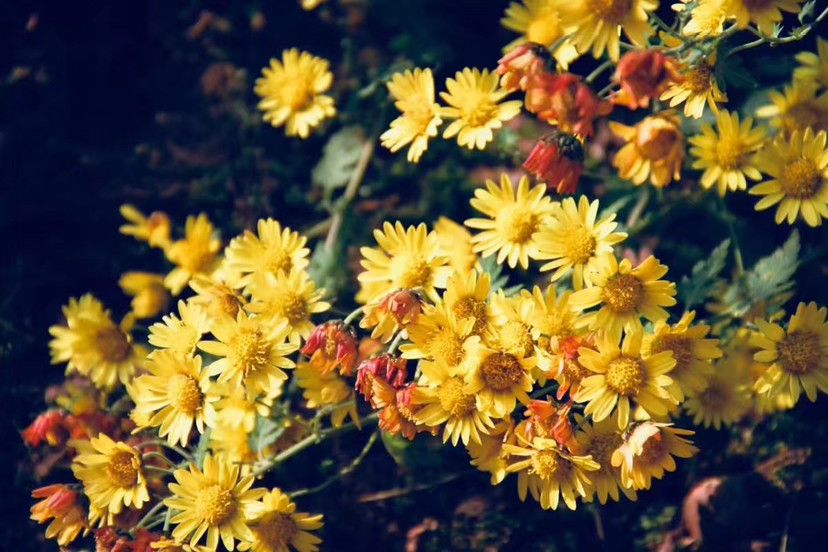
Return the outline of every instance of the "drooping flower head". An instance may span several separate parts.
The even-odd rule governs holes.
[[[36,489],[32,492],[32,498],[42,499],[31,507],[31,519],[41,524],[52,520],[48,526],[45,533],[46,538],[55,538],[59,546],[66,547],[75,540],[82,531],[88,532],[87,515],[80,502],[80,496],[67,485],[56,484]]]
[[[137,271],[131,271],[123,274],[119,280],[118,284],[125,293],[133,297],[131,305],[133,315],[138,319],[153,318],[166,309],[169,299],[169,293],[163,284],[164,275]]]
[[[407,155],[408,162],[417,163],[428,146],[428,140],[438,134],[438,128],[442,122],[440,115],[440,107],[435,101],[434,80],[430,69],[423,70],[418,68],[413,71],[407,70],[403,73],[395,73],[387,84],[389,92],[394,99],[396,107],[402,114],[392,121],[389,129],[380,136],[383,146],[394,152],[411,143]]]
[[[660,96],[669,83],[677,77],[675,60],[654,49],[630,51],[622,56],[616,68],[612,79],[621,85],[621,90],[610,99],[613,103],[625,106],[631,109],[648,108],[651,102]]]
[[[551,60],[547,49],[543,45],[532,42],[525,42],[508,51],[498,62],[498,66],[494,72],[500,76],[500,86],[507,91],[526,90],[532,80],[541,76],[550,71],[549,64]]]
[[[215,269],[218,260],[217,255],[221,248],[221,241],[216,235],[216,229],[203,212],[198,217],[188,216],[185,226],[185,237],[172,243],[165,251],[168,260],[177,266],[165,278],[164,283],[173,295],[179,295],[187,285],[191,278],[198,274],[208,274]]]
[[[540,181],[555,189],[559,195],[567,195],[575,193],[579,179],[583,171],[584,154],[582,144],[575,136],[561,132],[554,131],[538,140],[524,163],[523,167]]]
[[[647,117],[633,127],[610,121],[610,128],[615,135],[624,140],[625,145],[617,152],[612,164],[619,169],[621,178],[629,180],[636,185],[641,185],[649,179],[654,187],[663,188],[671,182],[680,178],[681,168],[685,155],[685,139],[680,127],[679,117],[667,112]]]
[[[346,327],[340,322],[327,322],[315,328],[302,350],[302,354],[310,356],[310,364],[321,373],[328,373],[338,369],[340,375],[349,375],[353,373],[357,357],[357,350],[356,333],[351,327]]]
[[[422,310],[424,299],[417,291],[402,289],[388,295],[379,301],[366,305],[364,311],[364,315],[360,322],[360,327],[366,329],[373,328],[372,339],[378,339],[384,343],[390,341],[399,330],[407,327],[416,321]]]
[[[136,240],[145,241],[152,247],[157,247],[165,250],[171,243],[170,235],[171,235],[172,224],[168,214],[161,212],[154,212],[148,217],[141,213],[138,209],[131,205],[125,204],[120,207],[120,213],[127,220],[128,224],[124,224],[119,228],[119,232],[124,235],[133,236]]]
[[[652,479],[661,479],[666,471],[671,472],[677,468],[674,457],[689,458],[699,451],[685,436],[694,434],[694,431],[673,428],[671,424],[646,422],[636,426],[621,445],[613,454],[611,459],[612,465],[621,468],[622,481],[625,486],[637,490],[650,488]]]
[[[585,82],[575,75],[567,73],[557,74],[546,72],[528,81],[525,102],[527,110],[537,115],[539,119],[556,126],[562,131],[574,134],[582,138],[594,135],[594,121],[597,117],[608,115],[612,110],[613,105],[600,99]]]
[[[150,501],[140,453],[123,442],[115,442],[105,434],[101,434],[88,440],[74,440],[69,443],[79,451],[72,464],[73,475],[84,484],[84,491],[94,505],[112,514],[120,513],[124,506],[141,509],[144,503]]]
[[[716,59],[715,52],[709,58],[698,60],[695,65],[689,67],[685,66],[681,68],[679,78],[673,81],[660,97],[663,102],[669,100],[669,106],[674,107],[684,103],[683,113],[687,117],[700,118],[703,114],[705,105],[709,105],[714,114],[718,111],[717,102],[727,102],[727,97],[719,87],[714,72]]]
[[[323,524],[321,514],[313,515],[296,511],[296,504],[291,501],[288,495],[275,488],[263,495],[261,502],[254,503],[253,516],[250,526],[254,538],[250,541],[241,543],[238,548],[240,551],[263,552],[287,552],[291,547],[298,552],[316,552],[323,539],[309,532],[320,529]]]

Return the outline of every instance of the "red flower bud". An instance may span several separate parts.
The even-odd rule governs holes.
[[[678,78],[674,59],[665,56],[657,50],[638,50],[628,52],[621,58],[612,79],[621,85],[621,90],[611,99],[614,104],[626,106],[630,109],[648,108],[651,101],[659,96],[670,82]]]
[[[407,360],[402,358],[396,358],[388,354],[384,354],[364,361],[359,365],[356,384],[356,388],[370,403],[373,392],[373,379],[378,378],[388,383],[395,388],[403,387],[407,378]]]
[[[327,374],[338,368],[341,375],[352,375],[357,356],[357,342],[354,330],[349,327],[345,328],[341,322],[328,322],[316,327],[301,352],[310,356],[310,364],[322,374]]]
[[[553,133],[540,139],[534,147],[523,166],[539,180],[556,189],[558,194],[573,194],[576,190],[578,182],[583,171],[584,152],[581,143],[575,136],[558,131],[554,131]]]

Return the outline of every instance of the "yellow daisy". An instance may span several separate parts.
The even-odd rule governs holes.
[[[336,110],[332,97],[322,94],[330,89],[333,81],[333,75],[329,69],[329,62],[304,51],[300,53],[295,47],[282,52],[282,60],[270,59],[270,67],[265,67],[262,71],[263,76],[256,80],[255,93],[262,98],[257,107],[264,112],[263,120],[275,127],[285,126],[286,135],[307,138],[312,130],[321,124],[324,119],[336,116]]]
[[[185,238],[175,241],[165,251],[167,259],[177,266],[164,278],[164,285],[175,295],[179,295],[186,286],[191,278],[197,274],[208,274],[216,267],[218,260],[217,255],[222,246],[221,240],[216,237],[216,229],[203,212],[198,217],[188,216],[185,226]]]
[[[558,205],[553,205],[552,216],[534,237],[538,250],[537,259],[550,261],[540,266],[540,271],[555,270],[551,278],[553,282],[559,280],[571,269],[574,288],[578,290],[591,285],[591,273],[601,255],[612,252],[614,245],[619,243],[627,237],[627,233],[613,232],[617,225],[614,213],[596,222],[599,204],[597,199],[590,203],[586,196],[581,196],[576,206],[574,198],[566,198]]]
[[[509,455],[502,450],[505,443],[514,444],[514,420],[510,417],[498,422],[488,435],[481,435],[481,443],[470,441],[466,447],[471,458],[471,464],[480,470],[491,474],[490,481],[493,486],[502,482],[507,474],[508,461]]]
[[[499,78],[497,74],[484,70],[466,68],[462,71],[457,72],[454,79],[448,78],[446,82],[447,92],[441,92],[440,96],[451,107],[442,107],[440,113],[443,117],[454,120],[444,131],[443,138],[451,138],[457,135],[458,144],[472,149],[477,148],[482,150],[493,138],[493,130],[501,127],[503,122],[510,120],[520,113],[523,101],[516,100],[499,103],[509,92],[499,86]]]
[[[473,218],[465,221],[466,226],[483,231],[473,236],[474,250],[486,257],[497,252],[497,263],[502,264],[505,260],[512,269],[518,264],[527,270],[529,258],[537,258],[538,247],[534,236],[547,221],[553,211],[553,205],[550,198],[545,196],[546,186],[542,184],[529,189],[529,180],[527,176],[522,176],[516,190],[507,174],[502,173],[499,187],[493,180],[486,180],[486,190],[480,189],[475,190],[475,196],[470,202],[472,207],[490,218]]]
[[[620,55],[620,38],[621,29],[635,46],[647,47],[648,37],[654,32],[648,22],[648,13],[658,8],[658,0],[575,0],[568,3],[562,2],[564,19],[567,23],[567,31],[579,53],[584,53],[590,50],[596,59],[600,58],[606,49],[611,60],[618,62]]]
[[[481,273],[474,270],[463,273],[455,273],[449,278],[444,295],[445,306],[461,321],[470,320],[474,323],[471,331],[472,335],[482,336],[485,329],[492,319],[493,315],[492,308],[488,301],[491,290],[491,275],[485,272]]]
[[[307,267],[309,263],[307,258],[311,250],[305,247],[308,238],[281,226],[279,222],[269,218],[258,221],[256,234],[248,230],[241,236],[233,239],[225,251],[227,268],[242,273],[242,278],[238,283],[243,286],[247,286],[253,281],[263,279],[266,274],[276,275],[280,272],[289,272],[294,269],[301,270]]]
[[[681,31],[683,35],[696,37],[700,39],[718,36],[722,33],[725,21],[729,14],[728,4],[731,0],[700,0],[692,10],[689,21],[685,24]],[[681,0],[682,4],[673,4],[672,9],[681,14],[685,11],[687,3],[693,2],[693,0]]]
[[[219,398],[214,405],[215,411],[215,417],[217,424],[246,433],[252,432],[256,425],[256,416],[270,417],[273,398],[259,396],[254,399],[249,398],[243,388],[225,384],[213,384],[212,388]]]
[[[207,370],[202,368],[201,356],[184,357],[170,351],[158,350],[151,355],[146,364],[147,374],[138,377],[130,390],[130,395],[135,403],[136,415],[148,417],[146,427],[159,427],[159,437],[166,437],[171,445],[180,444],[187,447],[190,433],[195,424],[199,434],[204,433],[205,427],[214,427],[216,414],[213,403],[219,399],[211,389],[213,385],[209,378]]]
[[[374,229],[374,236],[380,248],[361,247],[360,252],[363,257],[361,264],[365,270],[359,274],[358,279],[362,284],[376,284],[367,302],[372,303],[383,299],[387,294],[401,289],[408,290],[420,290],[433,301],[439,301],[438,288],[444,288],[451,273],[447,258],[440,255],[436,234],[427,230],[425,224],[404,228],[400,221],[393,224],[385,221],[382,230]]]
[[[586,496],[586,489],[591,483],[591,472],[599,470],[599,466],[590,456],[577,456],[564,452],[553,439],[534,437],[529,444],[518,434],[518,439],[523,442],[523,446],[504,444],[502,449],[511,456],[525,458],[511,463],[507,468],[507,472],[518,472],[518,492],[521,500],[525,500],[528,491],[540,503],[542,508],[556,510],[562,498],[565,506],[572,510],[576,510],[576,498]]]
[[[474,246],[471,235],[464,226],[446,217],[441,216],[434,225],[434,231],[437,237],[439,255],[447,257],[453,271],[464,274],[471,270],[479,267],[479,259],[474,250]]]
[[[519,2],[510,2],[501,21],[502,26],[521,35],[503,48],[504,54],[517,47],[528,42],[541,45],[547,50],[557,43],[564,35],[564,26],[562,18],[562,2],[558,0],[523,0]],[[553,55],[563,69],[578,56],[578,52],[568,39],[558,45]]]
[[[754,355],[754,360],[771,364],[756,385],[757,391],[761,394],[775,395],[781,392],[789,391],[795,404],[798,400],[802,389],[811,402],[816,400],[818,390],[828,394],[828,323],[826,323],[826,307],[818,308],[815,302],[808,303],[800,302],[795,313],[791,318],[785,331],[780,325],[760,319],[754,320],[761,333],[753,337],[751,344],[762,349]]]
[[[162,322],[157,322],[150,327],[149,343],[159,348],[171,351],[183,356],[192,356],[195,352],[196,346],[204,334],[210,330],[212,322],[205,311],[199,306],[179,300],[178,305],[179,319],[174,313],[162,317]]]
[[[220,540],[228,551],[234,551],[236,541],[251,542],[255,537],[248,525],[256,509],[255,502],[266,494],[265,489],[251,489],[255,477],[249,475],[239,479],[239,468],[207,454],[204,459],[202,471],[191,463],[189,470],[179,469],[173,473],[177,483],[170,483],[169,488],[173,495],[164,500],[164,504],[177,512],[170,520],[175,527],[172,534],[177,543],[189,538],[189,546],[195,547],[206,533],[206,547],[215,551]]]
[[[611,458],[614,452],[624,441],[623,436],[611,419],[607,418],[599,422],[590,423],[585,421],[579,425],[579,430],[576,436],[579,452],[590,457],[601,467],[597,470],[590,473],[590,483],[586,490],[585,502],[592,502],[593,495],[597,495],[599,503],[606,504],[608,497],[617,502],[620,498],[619,489],[631,500],[636,500],[636,492],[622,485],[620,469],[611,464]]]
[[[164,275],[137,271],[123,273],[118,283],[124,292],[133,298],[131,304],[132,312],[137,319],[153,318],[166,309],[169,299],[169,293],[163,284]]]
[[[795,14],[799,13],[802,0],[729,0],[728,5],[729,14],[736,19],[737,28],[746,29],[750,23],[754,23],[759,29],[761,33],[767,36],[774,36],[774,29],[777,23],[781,23],[783,19],[782,11]]]
[[[765,196],[756,204],[755,210],[763,210],[779,203],[775,217],[776,224],[781,224],[783,220],[787,220],[788,224],[793,224],[798,215],[811,227],[821,226],[822,218],[828,218],[828,149],[826,149],[826,132],[822,131],[815,135],[813,130],[809,128],[803,132],[795,131],[787,138],[783,135],[778,135],[772,143],[757,155],[756,163],[758,168],[773,179],[754,186],[749,190],[749,194]]]
[[[817,96],[817,85],[816,81],[794,80],[790,86],[785,86],[782,93],[775,90],[770,90],[769,97],[772,103],[758,108],[756,113],[759,118],[769,118],[771,126],[777,128],[788,134],[798,130],[802,132],[809,128],[815,132],[828,130],[828,91]]]
[[[796,55],[796,59],[800,65],[793,73],[793,77],[795,81],[808,82],[819,82],[822,87],[828,87],[828,41],[820,37],[817,37],[817,53],[811,52],[801,52]]]
[[[669,390],[673,381],[668,374],[677,363],[669,350],[642,357],[641,350],[643,331],[639,329],[626,335],[620,348],[617,341],[605,336],[598,341],[598,351],[583,347],[579,351],[579,362],[594,374],[582,380],[578,391],[573,398],[577,402],[588,402],[584,411],[585,415],[591,415],[596,423],[615,413],[618,429],[625,429],[629,423],[632,402],[649,415],[663,416],[667,414],[670,406],[678,402]]]
[[[198,348],[219,358],[206,367],[209,376],[218,375],[218,382],[230,382],[234,385],[244,385],[249,396],[253,397],[260,391],[271,397],[278,396],[281,392],[281,386],[288,376],[282,369],[294,368],[294,363],[285,357],[298,349],[298,345],[285,341],[291,331],[286,321],[264,324],[258,318],[248,318],[244,311],[240,311],[238,317],[234,319],[228,315],[215,319],[210,331],[219,341],[200,341]]]
[[[700,182],[706,190],[717,184],[719,195],[723,197],[728,191],[746,190],[746,177],[755,180],[761,180],[761,175],[754,162],[755,154],[764,145],[766,133],[763,127],[753,128],[753,120],[749,117],[740,123],[738,114],[722,110],[716,116],[718,134],[707,122],[702,122],[702,134],[691,137],[689,141],[692,146],[690,152],[696,159],[693,163],[692,168],[704,170]]]
[[[234,286],[214,274],[210,277],[197,275],[188,283],[196,294],[187,301],[191,305],[201,307],[207,314],[209,318],[213,318],[223,313],[235,317],[247,301],[238,290],[242,285]]]
[[[120,213],[127,220],[128,224],[122,225],[119,229],[120,234],[131,236],[140,241],[145,241],[152,247],[156,247],[166,250],[171,243],[170,237],[172,228],[172,224],[168,215],[162,212],[153,212],[148,218],[132,205],[125,204],[120,207]]]
[[[739,422],[749,411],[752,405],[752,397],[748,382],[726,362],[716,363],[716,370],[709,375],[706,380],[706,388],[688,399],[683,405],[688,414],[692,416],[694,425],[714,426],[717,431],[723,425],[728,426]]]
[[[320,409],[326,407],[334,407],[331,413],[331,422],[334,427],[341,427],[348,416],[358,424],[359,417],[356,405],[356,398],[353,385],[343,378],[335,371],[323,374],[309,363],[301,362],[297,366],[295,373],[297,385],[303,390],[303,396],[306,400],[305,406],[310,409]]]
[[[316,552],[322,540],[309,532],[320,529],[323,525],[322,514],[312,515],[305,513],[296,512],[296,505],[290,500],[289,496],[278,489],[274,488],[263,496],[260,503],[255,503],[254,518],[250,524],[250,528],[254,536],[253,541],[239,544],[239,550],[255,552],[287,552],[290,546],[299,552]]]
[[[440,107],[435,101],[434,80],[430,69],[423,70],[418,68],[413,71],[407,70],[402,73],[395,73],[387,84],[388,89],[395,102],[395,106],[403,114],[391,122],[390,129],[386,130],[380,137],[383,146],[394,152],[411,143],[407,156],[409,162],[416,163],[427,149],[429,139],[438,134],[438,128],[442,122],[440,115]]]
[[[464,377],[467,384],[465,392],[474,394],[477,402],[477,409],[493,418],[503,418],[509,416],[514,410],[518,400],[524,405],[528,405],[530,400],[528,394],[532,390],[533,380],[531,372],[538,362],[534,356],[526,357],[509,351],[497,350],[487,347],[478,347],[474,352],[474,357],[468,360],[469,368]]]
[[[489,347],[508,352],[524,358],[534,355],[535,346],[531,324],[534,308],[534,301],[532,295],[526,289],[517,294],[507,297],[502,289],[497,291],[491,296],[492,324],[483,332],[483,342]]]
[[[698,450],[691,442],[681,436],[694,434],[694,431],[673,428],[671,424],[663,423],[645,422],[635,427],[621,446],[613,454],[611,459],[613,466],[620,467],[623,485],[636,490],[649,489],[653,478],[661,479],[665,472],[674,472],[677,466],[673,457],[688,458],[694,455]]]
[[[668,314],[662,307],[676,305],[675,297],[676,292],[674,283],[659,279],[666,274],[667,268],[651,255],[634,268],[627,258],[619,263],[612,253],[603,256],[591,278],[594,286],[573,293],[569,302],[575,310],[579,311],[595,306],[601,306],[599,311],[586,314],[584,320],[592,330],[602,330],[615,341],[619,340],[622,330],[630,332],[640,330],[642,326],[640,316],[654,322],[667,319]]]
[[[124,505],[139,510],[150,500],[145,477],[143,472],[141,455],[130,446],[122,442],[115,442],[102,432],[89,440],[74,440],[70,443],[78,452],[72,463],[73,474],[84,484],[84,491],[94,505],[113,514],[120,513]]]
[[[209,441],[209,449],[218,461],[239,467],[241,476],[247,475],[252,472],[253,465],[259,458],[256,452],[251,445],[249,433],[218,423],[210,430]]]
[[[613,166],[619,169],[621,178],[629,180],[636,185],[642,185],[648,178],[654,187],[663,188],[672,181],[680,178],[681,167],[685,156],[685,139],[680,126],[680,119],[670,112],[666,112],[647,117],[632,127],[610,120],[610,130],[617,136],[625,141],[625,145],[620,149],[613,160]]]
[[[402,357],[408,359],[429,359],[434,360],[439,358],[450,367],[457,367],[464,361],[466,354],[464,343],[471,334],[474,326],[474,319],[470,318],[460,319],[441,302],[436,305],[427,307],[417,318],[416,322],[407,327],[408,338],[410,342],[401,346]]]
[[[684,102],[684,113],[686,117],[700,118],[703,114],[705,105],[709,103],[711,110],[715,113],[719,112],[716,102],[727,102],[727,97],[718,86],[714,73],[716,58],[715,53],[708,58],[700,59],[696,64],[682,72],[680,80],[671,84],[660,97],[660,100],[665,101],[669,100],[669,106],[674,107]]]
[[[318,289],[305,270],[293,269],[288,273],[281,271],[276,274],[269,273],[264,276],[263,281],[253,281],[249,287],[251,302],[245,307],[249,312],[256,313],[266,322],[277,323],[281,320],[286,320],[290,330],[288,337],[291,343],[299,344],[303,339],[308,339],[316,326],[311,320],[311,315],[327,311],[331,304],[321,299],[326,294],[324,289]]]

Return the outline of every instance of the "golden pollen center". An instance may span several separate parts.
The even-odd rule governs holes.
[[[639,279],[632,275],[619,273],[609,279],[602,291],[602,299],[609,306],[611,310],[617,313],[631,313],[640,303],[644,294],[643,284]]]
[[[703,61],[690,71],[683,75],[685,80],[684,80],[686,87],[694,94],[705,93],[711,89],[711,80],[713,77],[713,73],[712,68],[707,61]]]
[[[549,13],[540,16],[533,20],[529,25],[526,31],[526,36],[528,41],[538,43],[549,48],[561,35],[560,24],[559,19],[555,13]]]
[[[268,359],[269,347],[268,343],[264,340],[260,329],[241,331],[233,340],[231,345],[235,358],[240,365],[245,374],[263,368],[266,364]]]
[[[691,341],[685,337],[681,336],[667,334],[659,337],[653,342],[652,349],[653,354],[668,350],[672,352],[676,363],[673,371],[678,371],[687,368],[694,359],[694,355]]]
[[[196,518],[204,520],[211,526],[218,526],[227,521],[232,517],[236,510],[236,501],[231,491],[226,489],[218,484],[212,484],[200,490],[196,496],[194,512]]]
[[[531,461],[532,471],[543,480],[547,480],[553,478],[562,466],[563,463],[561,457],[556,453],[552,451],[540,451],[531,456]]]
[[[809,127],[813,128],[815,132],[828,129],[828,112],[814,101],[806,100],[798,103],[788,108],[786,112],[782,116],[782,125],[783,129],[791,132],[795,130],[803,130]]]
[[[411,289],[427,287],[432,274],[431,266],[422,257],[413,255],[407,255],[403,254],[397,258],[396,266],[391,270],[395,275],[395,287],[403,289]]]
[[[590,11],[598,18],[613,24],[618,24],[630,13],[632,6],[632,0],[588,0],[588,6]]]
[[[139,461],[133,453],[126,451],[118,451],[109,460],[107,467],[107,472],[112,484],[120,488],[128,488],[133,486],[137,483]]]
[[[276,274],[282,271],[289,273],[293,265],[291,256],[285,250],[278,250],[271,253],[267,261],[267,267],[271,273]]]
[[[517,244],[524,244],[528,242],[539,227],[539,221],[536,215],[524,207],[515,206],[506,210],[497,217],[498,225],[504,237],[510,242]]]
[[[298,531],[296,524],[288,515],[280,513],[274,513],[269,515],[264,519],[256,524],[252,529],[260,541],[268,545],[271,550],[286,550]]]
[[[495,353],[488,356],[483,362],[480,368],[483,381],[487,387],[496,391],[501,391],[509,389],[514,385],[520,382],[524,372],[520,363],[516,357],[507,353]]]
[[[568,229],[570,231],[565,235],[564,251],[565,256],[574,264],[582,264],[587,262],[594,255],[597,243],[596,239],[591,231],[583,225]]]
[[[104,360],[108,362],[121,362],[128,358],[130,350],[130,343],[125,333],[118,328],[112,327],[98,332],[95,338],[97,348]]]
[[[447,412],[453,417],[462,417],[467,415],[475,409],[475,396],[464,392],[465,384],[460,377],[454,376],[444,381],[437,389],[437,396],[443,410]]]
[[[610,362],[605,376],[607,385],[610,389],[622,396],[632,396],[638,394],[641,390],[645,381],[646,374],[640,361],[631,357],[620,356]]]
[[[307,106],[311,98],[311,87],[306,78],[297,78],[294,80],[286,80],[282,82],[281,94],[283,102],[290,107],[292,111],[298,111]]]
[[[509,320],[505,325],[501,326],[497,329],[497,340],[504,349],[518,353],[524,358],[532,356],[534,349],[534,343],[528,326],[516,320]]]
[[[308,318],[309,313],[307,303],[304,297],[298,294],[292,292],[288,292],[282,302],[281,309],[281,313],[288,321],[292,325],[298,324]]]
[[[780,176],[778,181],[783,192],[787,195],[797,199],[808,199],[813,197],[820,187],[821,181],[821,174],[817,166],[811,159],[802,157],[785,165]]]
[[[809,330],[796,330],[784,338],[778,345],[778,361],[784,370],[790,373],[800,375],[807,374],[817,367],[821,359],[821,349],[819,335]]]
[[[475,318],[475,323],[471,334],[478,335],[483,331],[487,322],[486,304],[472,296],[459,298],[453,305],[452,310],[457,317],[462,319],[467,318]]]
[[[738,136],[732,136],[730,137],[723,137],[718,141],[715,152],[717,164],[725,170],[731,170],[740,168],[743,163],[743,159],[746,152],[745,145]]]
[[[576,360],[572,360],[564,358],[562,373],[573,382],[579,382],[589,376],[594,374],[593,372],[581,365],[581,363]]]
[[[176,374],[170,378],[167,389],[167,395],[169,403],[177,410],[191,416],[195,414],[202,405],[203,397],[199,384],[194,378],[185,374]]]
[[[488,93],[476,91],[477,98],[473,101],[469,102],[469,106],[465,111],[463,118],[467,125],[471,127],[485,127],[494,119],[497,110],[497,106],[491,99]]]
[[[457,366],[462,360],[464,355],[463,346],[463,340],[453,331],[446,327],[441,327],[433,332],[430,337],[427,348],[430,356],[442,358],[451,366]]]
[[[730,403],[733,395],[727,386],[714,381],[703,391],[699,395],[699,402],[706,408],[716,411],[720,411]]]
[[[603,435],[593,435],[587,447],[587,451],[600,466],[607,469],[610,467],[610,460],[613,453],[624,441],[618,433],[612,433]]]

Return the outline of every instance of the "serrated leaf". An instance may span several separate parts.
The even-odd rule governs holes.
[[[364,130],[358,126],[350,126],[342,129],[332,135],[324,147],[322,157],[312,171],[312,184],[322,187],[327,198],[335,190],[346,186],[360,158],[366,139]]]
[[[806,20],[812,18],[814,13],[816,4],[816,0],[811,0],[805,3],[800,9],[799,13],[797,15],[799,22],[804,24]]]
[[[251,440],[257,454],[261,455],[265,448],[274,443],[277,439],[283,435],[286,430],[286,426],[281,418],[275,419],[262,417],[258,416],[256,426],[251,435]]]
[[[312,280],[316,283],[318,288],[324,288],[329,296],[335,296],[342,287],[346,284],[347,278],[345,271],[345,261],[341,258],[340,249],[336,248],[330,250],[322,240],[314,248],[307,271]]]
[[[690,277],[684,276],[678,287],[678,294],[687,309],[702,303],[712,292],[719,279],[719,275],[726,265],[728,252],[730,244],[730,239],[726,239],[712,251],[709,257],[696,263],[692,269]]]
[[[211,439],[209,427],[201,435],[198,443],[193,453],[193,459],[199,469],[202,469],[204,459],[209,449],[209,444]]]
[[[483,271],[491,276],[492,284],[491,292],[494,292],[507,286],[508,282],[508,275],[503,274],[503,265],[496,263],[496,255],[493,254],[480,260],[480,264]]]
[[[800,249],[799,232],[794,230],[784,244],[770,255],[759,260],[747,276],[747,295],[754,304],[763,301],[768,301],[789,290],[794,286],[793,276],[799,264],[798,258]]]

